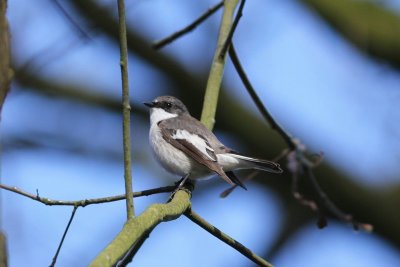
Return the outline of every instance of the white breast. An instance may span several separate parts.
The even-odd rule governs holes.
[[[205,176],[211,174],[208,169],[194,161],[183,152],[173,146],[166,141],[165,141],[157,124],[163,120],[173,118],[177,116],[176,114],[169,113],[160,108],[151,108],[150,121],[151,125],[149,135],[150,146],[151,146],[153,153],[158,162],[168,171],[174,174],[181,176],[191,173],[190,179],[206,178]],[[203,139],[199,137],[195,137],[193,143],[195,145],[201,148],[202,152],[208,156],[207,149],[212,150]],[[189,137],[190,133],[183,131],[177,131],[173,138],[177,139]]]
[[[164,110],[160,108],[151,108],[150,113],[150,120],[151,128],[159,122],[166,119],[173,118],[178,116],[177,114],[169,113]]]
[[[191,168],[191,160],[182,152],[171,145],[166,141],[163,138],[157,123],[162,120],[168,118],[175,117],[175,114],[171,114],[166,112],[161,109],[153,108],[151,112],[151,126],[149,136],[150,145],[155,156],[159,163],[168,171],[174,174],[178,175],[183,176],[190,172]]]

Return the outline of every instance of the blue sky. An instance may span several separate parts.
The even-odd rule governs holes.
[[[383,189],[399,183],[400,133],[399,122],[400,78],[398,72],[385,65],[367,58],[333,31],[312,12],[296,1],[248,1],[234,39],[241,61],[260,96],[281,124],[315,152],[324,151],[328,163],[349,174],[358,182]],[[2,183],[19,187],[33,193],[38,189],[41,196],[58,199],[77,199],[121,194],[124,189],[121,150],[121,125],[118,117],[103,110],[61,100],[34,95],[14,87],[3,109],[1,129],[4,149],[2,155]],[[9,1],[9,17],[12,35],[13,57],[17,65],[21,65],[35,57],[34,65],[39,73],[53,78],[61,83],[82,85],[115,97],[120,93],[119,50],[105,37],[92,33],[92,40],[85,42],[77,38],[69,25],[48,1],[16,1]],[[227,187],[222,183],[205,182],[199,185],[201,194],[193,196],[193,208],[206,219],[258,253],[262,253],[269,248],[284,219],[285,207],[274,193],[249,183],[249,191],[237,190],[229,198],[222,200],[217,195]],[[374,266],[400,266],[400,252],[374,234],[356,233],[345,225],[333,223],[321,232],[312,225],[306,227],[294,236],[272,262],[279,266]],[[1,225],[9,238],[10,266],[40,266],[49,265],[72,208],[46,206],[7,192],[1,192],[2,206]],[[135,266],[188,266],[195,262],[199,266],[251,266],[248,260],[183,217],[178,220],[158,226],[133,262]],[[122,227],[125,217],[124,202],[79,208],[59,257],[58,266],[84,266],[103,248]],[[159,39],[185,26],[215,2],[189,3],[185,1],[136,1],[127,3],[129,26],[140,29],[152,40]],[[208,69],[214,47],[220,13],[183,38],[166,48],[166,52],[174,56],[188,68],[201,72]],[[147,143],[148,122],[134,116],[133,144],[134,154],[134,189],[139,190],[170,184],[175,178],[162,170],[152,158]],[[169,92],[163,86],[163,76],[130,54],[132,100],[139,103]],[[228,64],[223,81],[234,89],[233,94],[257,114],[232,67]],[[28,149],[9,146],[12,139],[38,135],[39,141],[53,148]],[[137,199],[137,213],[152,203],[165,201],[166,195]],[[103,0],[104,5],[113,6],[115,2]],[[74,153],[74,149],[84,153]]]

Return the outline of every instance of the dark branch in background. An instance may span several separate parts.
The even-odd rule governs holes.
[[[323,18],[324,22],[329,24],[333,27],[335,31],[343,35],[345,39],[352,43],[362,52],[377,59],[377,65],[382,64],[382,60],[389,63],[398,70],[400,67],[400,55],[399,51],[400,43],[400,17],[395,8],[389,8],[380,1],[339,0],[333,1],[309,0],[302,0],[301,2],[309,6],[313,13],[317,13]]]
[[[67,225],[62,237],[59,245],[56,252],[50,265],[50,267],[54,267],[56,263],[57,259],[58,256],[65,238],[70,226],[75,215],[76,211],[78,207],[79,206],[75,206],[74,205],[73,210]]]
[[[222,1],[210,8],[198,18],[193,22],[184,28],[180,30],[165,38],[155,42],[152,46],[153,48],[157,50],[174,41],[178,38],[194,29],[205,20],[223,6],[224,2],[225,1]]]
[[[10,46],[11,42],[10,39],[9,24],[6,16],[7,6],[7,0],[0,0],[0,114],[8,92],[13,76],[13,71],[11,65],[11,50]],[[2,220],[0,220],[0,267],[8,267],[8,261],[7,240],[5,235],[2,231]],[[1,201],[2,195],[0,191],[0,218],[2,218],[3,209],[3,204]],[[0,175],[0,184],[2,180],[2,175]],[[2,151],[2,144],[0,148],[0,154]]]
[[[240,19],[241,18],[243,13],[242,12],[244,7],[245,1],[246,0],[241,0],[241,2],[231,28],[228,36],[220,52],[219,58],[224,58],[229,46],[230,46],[232,42],[232,38]]]
[[[73,41],[69,40],[65,40],[65,36],[62,37],[45,46],[40,49],[26,60],[23,65],[18,67],[21,71],[22,70],[26,71],[30,69],[37,73],[39,72],[41,68],[52,62],[59,60],[64,57],[70,52],[80,45],[80,42]],[[63,18],[69,23],[79,39],[85,42],[93,40],[89,34],[85,30],[61,4],[58,0],[50,1],[56,8]]]
[[[91,38],[87,32],[81,26],[65,9],[60,3],[58,0],[53,0],[55,1],[50,1],[61,13],[66,19],[78,33],[80,37],[82,37],[86,39],[91,39]]]
[[[183,214],[190,220],[195,223],[208,232],[222,241],[236,250],[259,266],[272,267],[272,264],[266,261],[254,253],[249,249],[234,239],[224,233],[220,230],[214,226],[210,224],[196,213],[190,209]]]
[[[331,212],[339,219],[348,223],[352,224],[355,230],[357,230],[361,229],[365,231],[370,232],[373,230],[373,226],[369,224],[363,223],[361,223],[353,219],[353,215],[347,214],[342,211],[330,200],[326,194],[320,187],[315,177],[311,167],[303,165],[307,174],[311,183],[315,190],[314,191],[318,193],[318,196],[322,202],[322,205],[328,209]]]
[[[38,193],[35,195],[24,191],[15,187],[7,186],[0,183],[0,188],[8,191],[13,192],[50,206],[69,206],[84,207],[90,205],[118,201],[126,199],[126,194],[108,197],[91,199],[88,199],[73,201],[54,200],[44,197],[40,197]],[[174,186],[168,186],[151,189],[146,190],[132,193],[133,197],[138,197],[147,196],[160,193],[165,193],[172,192],[176,188],[175,184]]]
[[[326,216],[323,212],[324,208],[331,212],[331,213],[344,222],[351,223],[355,229],[362,229],[366,231],[371,231],[373,227],[369,224],[360,223],[353,219],[351,215],[346,214],[336,207],[336,206],[328,197],[318,184],[313,174],[312,169],[319,165],[322,159],[322,154],[318,157],[316,163],[307,158],[305,146],[298,140],[290,136],[272,117],[261,101],[246,75],[232,44],[229,51],[229,54],[234,65],[244,85],[260,112],[271,126],[271,127],[277,131],[286,142],[289,148],[286,155],[287,157],[289,170],[292,172],[292,191],[293,195],[301,204],[306,206],[319,214],[319,216],[317,224],[319,228],[324,228],[327,224]],[[300,174],[304,171],[306,172],[306,176],[310,182],[314,192],[316,192],[320,202],[315,202],[304,197],[298,190],[298,185]]]

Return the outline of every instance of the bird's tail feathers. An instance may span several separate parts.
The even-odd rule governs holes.
[[[249,157],[237,154],[231,153],[229,155],[243,162],[249,166],[247,167],[258,169],[272,173],[274,173],[278,174],[283,172],[283,170],[281,169],[279,164],[268,160],[261,159]]]

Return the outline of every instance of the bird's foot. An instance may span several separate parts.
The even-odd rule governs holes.
[[[190,174],[186,175],[180,180],[175,183],[176,187],[174,191],[172,192],[170,196],[169,201],[171,201],[176,192],[177,192],[180,190],[185,190],[188,194],[192,195],[191,194],[194,189],[194,181],[188,179],[189,175]]]

